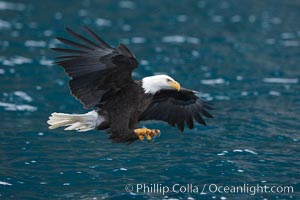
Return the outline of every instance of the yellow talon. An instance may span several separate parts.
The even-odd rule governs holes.
[[[134,133],[138,136],[139,140],[144,140],[145,135],[147,137],[145,138],[149,141],[152,140],[152,137],[156,137],[160,132],[160,130],[154,129],[153,130],[145,128],[138,128],[140,129],[136,129],[135,128]]]
[[[138,135],[139,139],[140,140],[144,140],[144,136],[142,135]]]
[[[152,139],[150,135],[151,134],[146,134],[147,141],[148,139],[150,141]]]

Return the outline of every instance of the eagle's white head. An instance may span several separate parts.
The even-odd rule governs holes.
[[[160,90],[163,89],[173,89],[179,91],[180,89],[180,84],[174,80],[174,79],[169,76],[165,75],[154,75],[156,76],[151,76],[143,78],[142,81],[142,86],[146,94],[147,93],[154,94]]]

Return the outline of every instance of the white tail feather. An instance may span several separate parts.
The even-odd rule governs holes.
[[[93,111],[83,114],[76,114],[56,113],[52,113],[47,122],[50,126],[49,125],[49,129],[55,129],[59,127],[67,126],[69,126],[63,130],[76,130],[80,132],[88,131],[94,129],[104,121],[104,118],[95,111]]]

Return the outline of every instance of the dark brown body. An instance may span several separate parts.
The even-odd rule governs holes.
[[[98,129],[101,130],[108,129],[108,132],[111,133],[111,139],[123,141],[126,137],[129,141],[137,139],[136,133],[135,135],[133,130],[139,127],[138,126],[139,119],[142,113],[148,108],[151,103],[153,95],[149,94],[145,94],[142,85],[141,81],[136,81],[129,83],[115,94],[111,96],[103,103],[98,108],[98,114],[104,116],[105,122],[101,123]]]

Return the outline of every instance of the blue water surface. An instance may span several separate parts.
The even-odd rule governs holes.
[[[88,200],[105,199],[292,199],[300,199],[300,151],[299,147],[300,111],[300,1],[262,0],[203,0],[127,1],[92,0],[72,1],[0,0],[0,195],[0,199],[84,199]],[[48,49],[59,45],[56,36],[68,36],[63,27],[68,26],[83,33],[83,25],[88,25],[115,47],[122,41],[134,52],[141,65],[133,74],[135,79],[159,73],[169,74],[185,87],[200,91],[203,98],[213,103],[215,108],[212,112],[215,118],[207,120],[208,127],[197,125],[195,129],[181,132],[162,122],[148,122],[141,125],[162,130],[161,136],[151,143],[137,141],[130,146],[112,143],[104,132],[93,131],[82,133],[48,129],[46,122],[51,112],[83,113],[88,112],[69,94],[67,77],[61,68],[51,64],[55,53]],[[293,192],[235,192],[214,191],[214,186],[244,186],[293,186]],[[159,188],[171,188],[176,184],[183,186],[182,191],[170,191],[164,194],[160,191],[154,191],[155,185]],[[183,191],[191,184],[200,191]],[[141,184],[145,190],[136,191]]]

